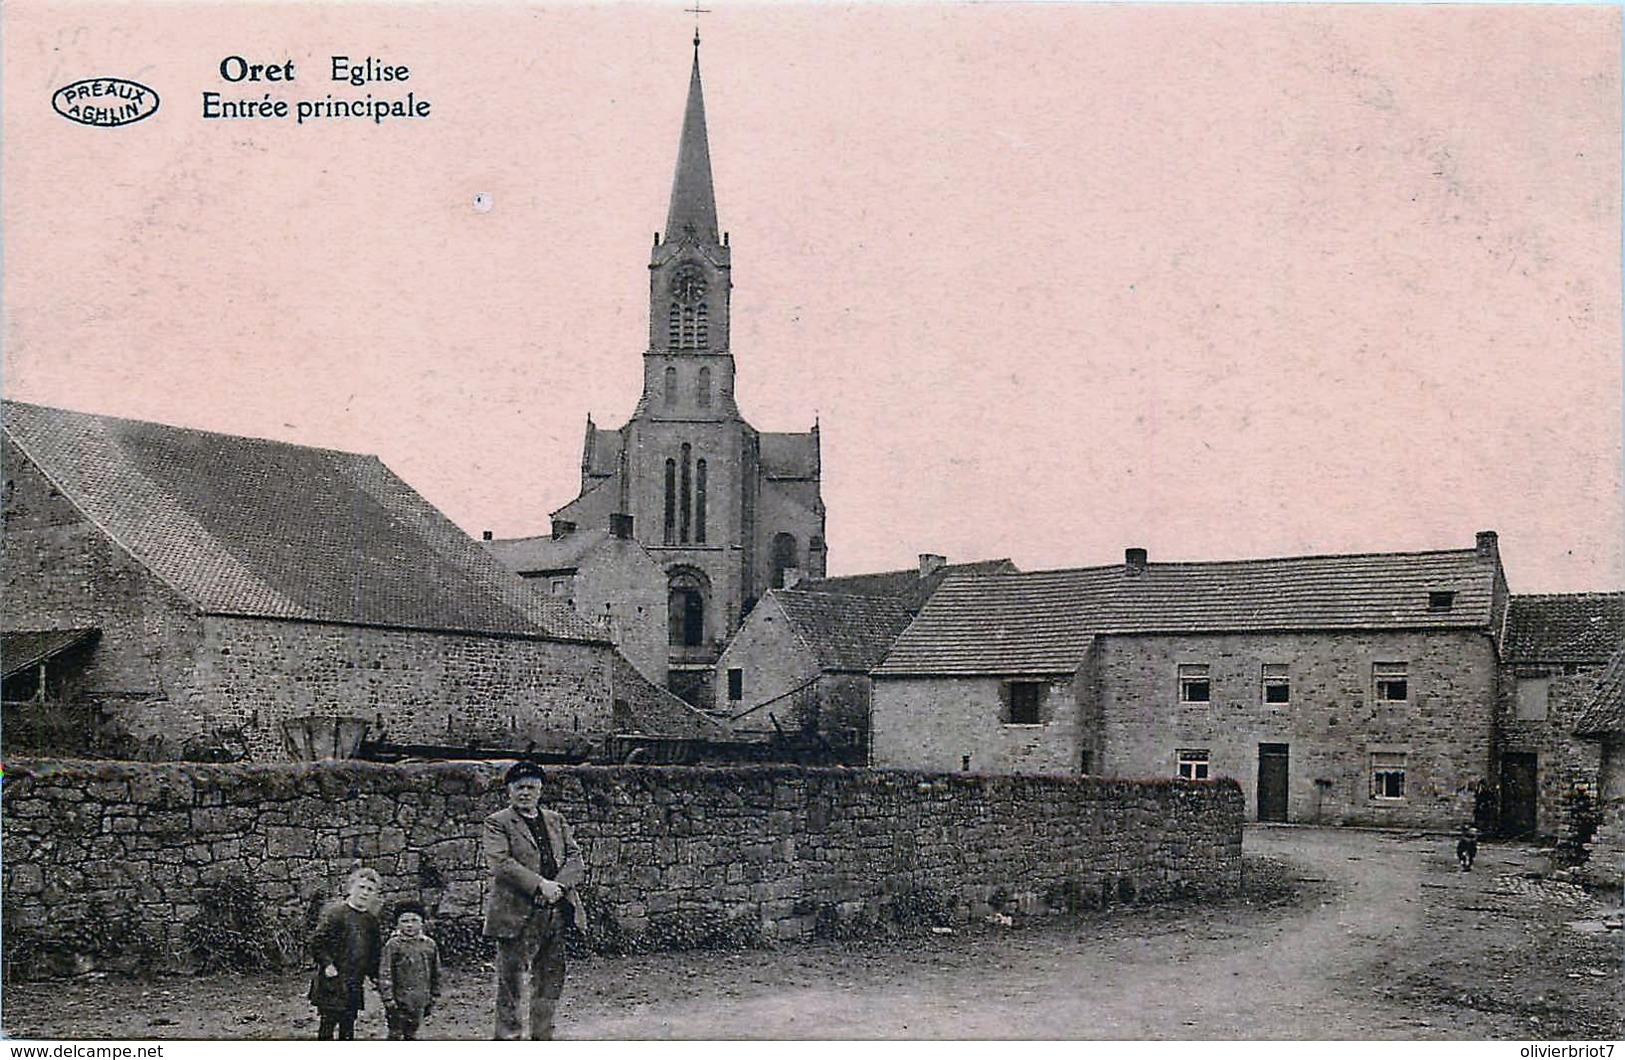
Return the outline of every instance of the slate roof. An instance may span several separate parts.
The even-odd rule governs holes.
[[[922,579],[917,568],[856,575],[804,580],[795,587],[799,590],[869,597],[888,597],[902,600],[910,611],[917,612],[948,577],[958,574],[1016,573],[1017,569],[1009,558],[958,564],[947,564]]]
[[[819,478],[819,443],[817,433],[778,433],[760,432],[758,436],[760,465],[767,478],[809,480]]]
[[[1607,667],[1599,678],[1596,690],[1582,711],[1575,726],[1575,733],[1584,736],[1593,736],[1625,734],[1625,646],[1616,650]]]
[[[484,548],[506,568],[521,574],[574,570],[582,558],[612,536],[608,530],[577,531],[557,540],[550,535],[509,539],[498,539],[480,542]]]
[[[1057,674],[1075,671],[1094,636],[1106,634],[1441,628],[1490,630],[1497,565],[1472,550],[1307,557],[1202,563],[1153,563],[1137,574],[1117,566],[1024,573],[952,576],[941,585],[875,673],[881,675]],[[1449,611],[1429,610],[1432,591],[1455,592]]]
[[[8,678],[97,637],[100,631],[93,627],[40,631],[7,631],[0,635],[0,661],[3,665],[3,677]]]
[[[1575,594],[1515,595],[1510,598],[1502,649],[1503,659],[1510,662],[1552,662],[1601,663],[1607,661],[1625,642],[1625,593],[1584,593]]]
[[[487,633],[604,643],[604,638],[566,606],[535,593],[374,457],[10,402],[4,403],[4,432],[84,515],[158,578],[205,613],[331,622],[435,631]]]
[[[771,590],[766,597],[779,605],[794,630],[817,659],[824,670],[866,673],[881,663],[890,647],[912,619],[912,613],[901,600],[887,597],[872,597],[805,591],[798,588]]]
[[[588,476],[601,477],[613,475],[617,470],[622,443],[622,436],[620,430],[598,428],[589,421],[588,427],[586,462]]]

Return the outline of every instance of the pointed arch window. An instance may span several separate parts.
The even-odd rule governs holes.
[[[701,367],[697,375],[696,396],[698,407],[709,408],[711,404],[712,373],[710,367]]]
[[[680,455],[679,538],[680,543],[687,544],[690,540],[692,512],[692,483],[691,460],[692,450],[690,444],[685,443],[681,446]]]
[[[707,462],[703,458],[696,461],[695,502],[695,542],[703,545],[706,541],[707,485]]]
[[[665,463],[663,542],[668,545],[675,543],[676,481],[676,461],[668,458]]]
[[[678,396],[678,382],[677,371],[675,367],[669,366],[664,369],[664,404],[668,407],[674,406],[677,402]]]

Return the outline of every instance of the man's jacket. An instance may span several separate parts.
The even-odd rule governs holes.
[[[518,936],[532,911],[537,907],[534,897],[541,888],[541,853],[525,820],[510,806],[485,818],[482,833],[482,853],[493,879],[486,901],[483,935],[492,938],[510,938]],[[585,877],[584,859],[566,821],[560,814],[544,807],[540,809],[555,864],[560,867],[554,881],[564,888],[563,898],[578,928],[585,930],[587,917],[575,888]]]

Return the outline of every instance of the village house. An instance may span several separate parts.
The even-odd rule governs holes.
[[[482,543],[491,555],[538,590],[573,607],[583,619],[599,628],[616,646],[623,656],[647,679],[664,687],[666,676],[668,637],[668,608],[662,567],[632,535],[632,517],[612,514],[608,528],[582,529],[563,519],[554,520],[552,534],[545,536],[494,540],[487,532]]]
[[[1598,676],[1593,690],[1575,725],[1575,732],[1581,738],[1595,743],[1598,750],[1598,770],[1592,794],[1595,801],[1595,832],[1591,840],[1585,874],[1594,881],[1618,888],[1625,879],[1625,645],[1615,651],[1605,670]]]
[[[867,760],[871,679],[869,674],[884,658],[894,641],[939,586],[954,574],[1012,572],[1017,568],[1007,559],[950,565],[942,555],[920,554],[918,568],[829,578],[797,580],[784,589],[770,590],[748,615],[718,661],[715,686],[719,691],[718,707],[742,734],[777,727],[818,734],[843,761],[859,764]]]
[[[1479,793],[1492,778],[1499,639],[1508,595],[1495,533],[1483,532],[1472,549],[1199,563],[1150,563],[1143,549],[1129,549],[1121,566],[953,578],[940,587],[873,675],[872,762],[876,766],[1003,773],[1099,773],[1130,777],[1237,778],[1243,780],[1250,814],[1262,820],[1448,827],[1473,821]]]
[[[157,759],[277,759],[352,752],[360,741],[523,749],[586,741],[616,728],[616,654],[604,632],[585,622],[565,603],[534,592],[373,457],[9,402],[3,406],[5,738],[7,750]]]
[[[1566,801],[1575,789],[1593,784],[1599,774],[1601,746],[1598,742],[1576,739],[1575,727],[1596,690],[1596,680],[1625,640],[1625,593],[1585,593],[1571,594],[1514,595],[1510,599],[1501,651],[1502,666],[1497,725],[1499,830],[1504,835],[1556,834],[1561,830]]]

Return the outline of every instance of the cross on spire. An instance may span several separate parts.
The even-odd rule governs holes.
[[[684,10],[695,15],[695,32],[693,42],[696,49],[700,46],[699,15],[706,13],[710,13],[710,9],[703,8],[700,4],[700,0],[695,0],[693,7]]]

